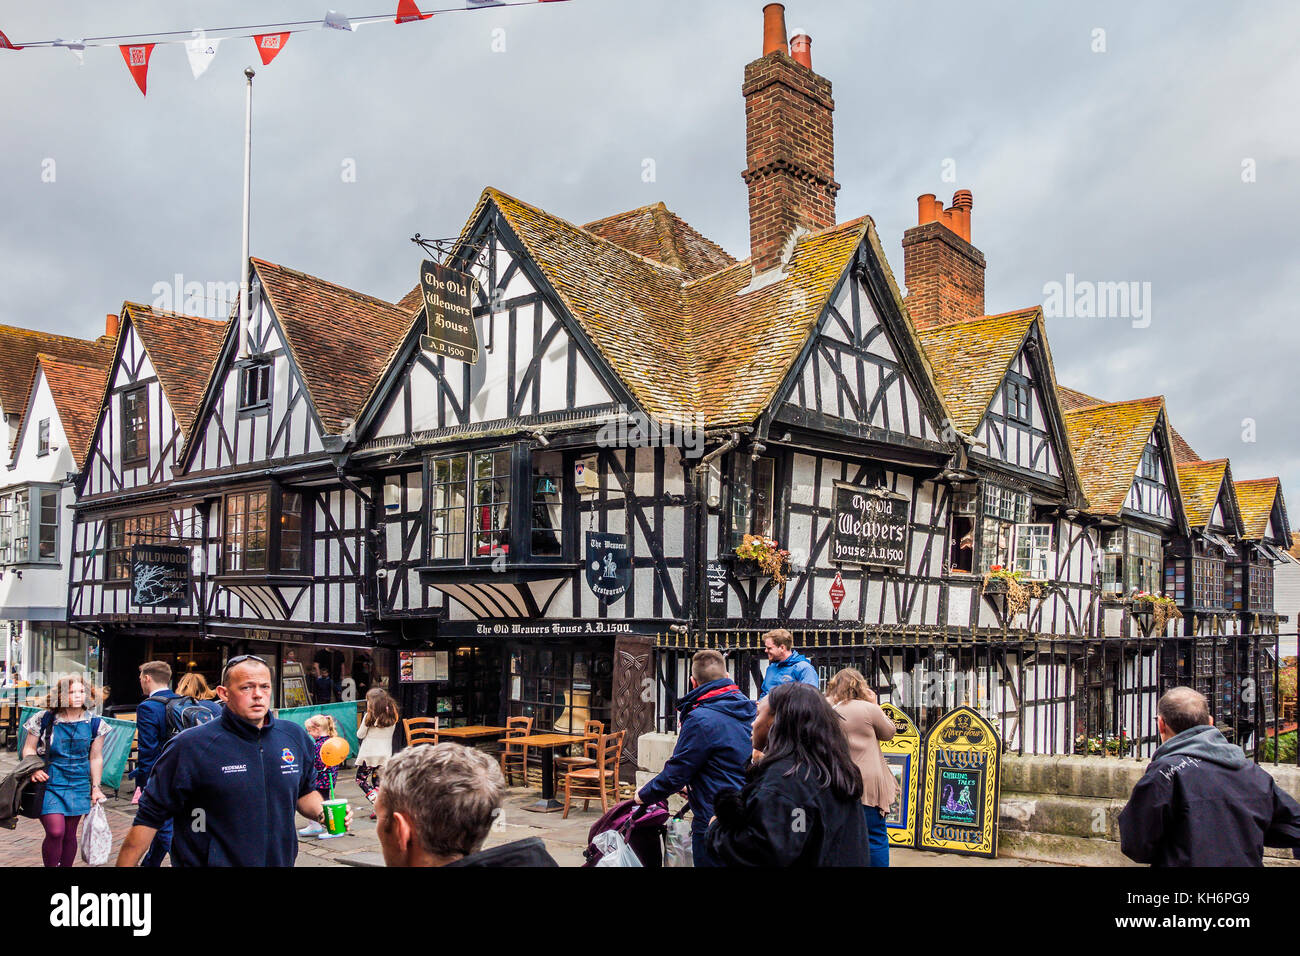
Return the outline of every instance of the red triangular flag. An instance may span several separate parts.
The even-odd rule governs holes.
[[[397,14],[394,22],[397,24],[431,18],[434,14],[422,14],[419,9],[415,0],[399,0]]]
[[[289,31],[284,33],[257,35],[253,37],[263,64],[268,66],[283,48],[290,35]]]
[[[12,44],[1,30],[0,33],[0,49],[19,50],[23,49],[23,47]]]
[[[141,45],[121,45],[120,49],[126,63],[142,94],[147,96],[147,74],[150,57],[155,44],[150,43]]]

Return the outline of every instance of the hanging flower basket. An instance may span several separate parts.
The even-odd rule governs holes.
[[[1044,591],[1042,582],[1025,579],[1025,572],[1011,570],[1002,565],[993,565],[983,578],[982,585],[982,594],[991,597],[1004,597],[1007,616],[1008,620],[1028,610],[1030,599],[1042,597]]]
[[[1151,633],[1163,634],[1167,625],[1170,621],[1182,619],[1182,614],[1174,600],[1157,592],[1135,592],[1130,599],[1130,613],[1135,616],[1142,615],[1150,615],[1152,622]]]
[[[739,577],[752,577],[767,576],[778,586],[780,599],[784,599],[784,591],[790,567],[790,552],[780,548],[778,543],[774,539],[759,535],[745,534],[741,545],[733,549],[737,559],[734,573]]]

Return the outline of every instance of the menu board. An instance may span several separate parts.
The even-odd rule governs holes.
[[[399,683],[423,683],[449,680],[449,651],[401,651],[399,655]]]
[[[915,724],[907,713],[888,702],[879,704],[896,729],[890,741],[880,741],[880,746],[889,770],[895,779],[897,796],[886,814],[886,828],[891,847],[914,847],[921,760],[921,738]]]
[[[916,847],[921,848],[994,858],[997,847],[1000,762],[1001,744],[992,725],[973,709],[963,706],[945,715],[928,730],[923,746],[924,758],[922,813],[916,829]]]

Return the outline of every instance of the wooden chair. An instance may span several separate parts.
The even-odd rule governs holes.
[[[584,768],[568,772],[565,776],[565,801],[563,818],[567,818],[573,799],[583,799],[583,811],[588,810],[590,799],[600,798],[603,813],[614,803],[618,802],[618,784],[619,766],[625,731],[611,734],[602,734],[597,741],[597,763],[595,767]]]
[[[578,756],[558,756],[554,757],[556,772],[562,774],[573,770],[595,766],[597,762],[596,756],[598,739],[605,731],[604,725],[601,721],[589,720],[585,725],[582,755]]]
[[[534,718],[518,716],[506,719],[506,736],[501,740],[500,761],[501,771],[509,786],[513,775],[516,771],[523,777],[523,785],[527,786],[527,768],[528,746],[524,744],[510,744],[510,738],[526,736],[532,733]]]
[[[402,721],[408,745],[412,746],[420,744],[438,744],[439,718],[435,717],[407,718]]]

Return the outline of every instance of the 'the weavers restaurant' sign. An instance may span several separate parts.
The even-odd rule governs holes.
[[[421,267],[420,281],[427,323],[427,334],[420,337],[421,349],[469,364],[476,364],[478,356],[478,341],[472,312],[473,294],[478,288],[478,283],[472,277],[448,268],[427,259]]]
[[[882,490],[864,488],[837,482],[834,487],[833,526],[830,547],[829,561],[901,569],[905,569],[909,502],[906,496]]]

